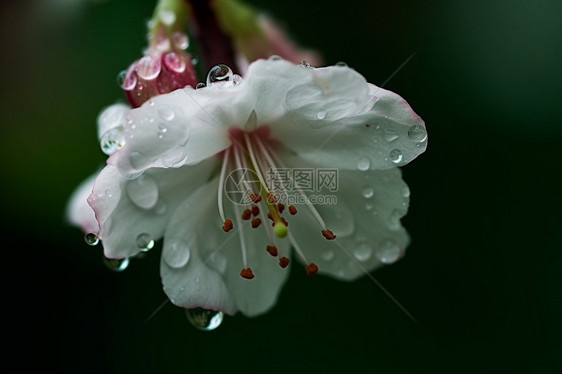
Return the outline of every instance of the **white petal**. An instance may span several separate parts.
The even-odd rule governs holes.
[[[303,126],[287,125],[284,131],[279,131],[275,133],[278,140],[295,152],[302,158],[319,166],[346,169],[361,169],[365,167],[377,170],[382,170],[406,164],[425,151],[427,144],[427,134],[423,120],[415,114],[407,102],[395,93],[370,85],[370,93],[376,93],[378,99],[371,110],[366,113],[331,123],[319,123],[315,126],[306,121]]]
[[[87,200],[93,189],[95,179],[97,174],[94,174],[82,182],[73,192],[68,202],[66,210],[66,219],[72,224],[81,228],[84,233],[96,233],[100,230],[93,210],[88,204]]]
[[[213,158],[196,165],[173,169],[149,169],[142,176],[129,180],[119,173],[115,167],[111,166],[105,167],[96,179],[92,194],[88,197],[88,202],[94,210],[101,229],[98,236],[103,240],[104,252],[107,258],[123,258],[131,256],[140,251],[137,238],[142,234],[146,234],[154,240],[159,239],[162,235],[166,225],[178,205],[192,192],[207,180],[214,167],[218,161]]]
[[[406,214],[409,202],[409,191],[407,185],[401,180],[401,171],[395,168],[382,171],[357,171],[339,170],[339,185],[337,191],[322,190],[314,193],[314,199],[320,197],[322,204],[316,204],[315,207],[325,221],[327,226],[336,236],[335,240],[326,240],[322,235],[320,226],[305,205],[297,205],[298,214],[289,217],[289,228],[308,260],[317,264],[320,272],[345,280],[352,280],[378,267],[383,263],[392,263],[403,255],[409,240],[406,232],[401,225],[400,218]]]
[[[217,208],[216,191],[219,181],[215,179],[192,194],[176,211],[166,230],[164,244],[161,268],[162,279],[166,293],[178,305],[189,308],[199,306],[232,314],[238,310],[248,316],[253,316],[263,313],[272,307],[285,280],[289,269],[281,269],[278,264],[278,260],[267,253],[266,247],[269,243],[265,231],[264,222],[258,229],[252,229],[246,220],[242,228],[238,227],[231,204],[225,206],[226,216],[234,222],[235,228],[227,233],[223,232]],[[240,277],[240,272],[244,267],[241,253],[240,228],[246,241],[248,265],[253,271],[255,278],[250,280]],[[288,241],[279,241],[277,246],[281,255],[288,256]],[[224,293],[224,287],[228,288],[228,295]],[[186,256],[189,260],[184,265]]]

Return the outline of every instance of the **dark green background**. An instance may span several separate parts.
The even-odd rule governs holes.
[[[63,224],[64,205],[75,186],[105,162],[97,143],[95,121],[100,109],[123,97],[115,82],[116,74],[139,56],[144,45],[145,21],[151,15],[153,1],[98,1],[2,1],[1,115],[2,283],[4,322],[4,365],[15,365],[17,371],[102,372],[268,373],[272,372],[427,373],[550,373],[561,368],[562,349],[561,202],[560,194],[562,103],[562,3],[558,1],[373,1],[308,2],[300,0],[250,1],[283,21],[300,43],[323,52],[328,64],[343,60],[377,84],[383,83],[414,51],[419,51],[385,87],[401,94],[428,124],[429,150],[402,171],[412,191],[410,210],[403,222],[413,237],[406,258],[373,274],[415,317],[419,323],[412,322],[367,277],[349,284],[318,276],[308,278],[301,267],[295,266],[274,310],[259,318],[229,317],[218,330],[207,334],[193,329],[180,309],[167,303],[150,318],[166,298],[159,283],[159,248],[121,274],[110,273],[101,263],[100,249],[85,246],[80,231]]]

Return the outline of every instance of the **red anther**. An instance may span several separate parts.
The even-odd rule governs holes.
[[[233,224],[231,220],[230,219],[226,219],[224,222],[224,226],[223,224],[222,229],[226,232],[230,231],[233,227]]]
[[[251,268],[247,267],[249,268],[243,269],[242,269],[240,273],[241,277],[245,278],[246,279],[253,279],[254,277],[254,275],[251,269]]]
[[[242,216],[241,216],[243,220],[249,220],[251,218],[252,212],[250,209],[245,209],[242,214]]]
[[[294,205],[290,205],[289,207],[289,211],[291,215],[295,215],[297,212],[297,210],[295,206]]]
[[[328,240],[332,240],[336,238],[336,236],[331,230],[325,229],[327,230],[322,230],[322,235]]]
[[[277,200],[276,196],[274,194],[270,193],[268,193],[267,196],[267,202],[271,204],[275,204]]]
[[[318,271],[318,267],[316,264],[312,263],[311,263],[305,266],[305,268],[306,274],[310,276],[310,275],[314,274]]]
[[[280,214],[283,212],[285,207],[283,203],[279,203],[278,206],[278,210]]]
[[[260,226],[261,222],[261,219],[258,218],[254,218],[251,222],[252,228],[256,228]]]
[[[257,216],[260,212],[259,207],[255,205],[252,208],[252,214],[253,216]]]
[[[269,244],[266,248],[267,251],[274,257],[278,255],[278,250],[276,246],[269,246]]]
[[[288,227],[288,223],[284,217],[281,217],[281,221],[285,224],[286,227]]]
[[[279,263],[280,267],[285,268],[289,265],[290,260],[286,257],[282,257],[279,259]]]
[[[255,203],[261,202],[262,198],[260,194],[255,194],[253,193],[249,195],[250,199]]]
[[[271,212],[269,212],[268,211],[267,216],[270,220],[274,221],[273,217],[272,216]]]

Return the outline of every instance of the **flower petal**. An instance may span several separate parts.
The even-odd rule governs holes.
[[[66,210],[66,217],[68,222],[81,228],[84,233],[98,233],[99,227],[93,209],[89,206],[87,200],[93,189],[95,179],[97,174],[94,174],[85,180],[75,189],[70,198]]]
[[[176,169],[151,169],[135,179],[127,180],[114,166],[106,166],[100,173],[95,182],[93,191],[89,197],[88,202],[95,212],[100,230],[98,237],[103,240],[104,252],[107,258],[124,258],[134,255],[140,251],[138,239],[142,233],[156,241],[162,236],[166,225],[178,205],[182,201],[201,184],[205,183],[218,161],[213,158],[195,165]]]
[[[332,122],[318,121],[314,123],[310,121],[303,121],[304,125],[300,126],[290,123],[285,126],[284,131],[273,131],[277,139],[300,156],[318,166],[329,167],[336,167],[342,169],[369,169],[382,170],[406,164],[425,151],[427,144],[427,134],[423,120],[415,114],[407,102],[395,93],[370,85],[371,95],[376,95],[377,100],[372,109],[365,113],[348,118]]]
[[[297,205],[298,213],[289,219],[289,228],[308,260],[317,264],[320,272],[345,280],[352,280],[378,267],[384,263],[392,263],[403,255],[409,240],[408,235],[401,225],[400,218],[406,214],[409,202],[409,189],[402,179],[400,169],[395,168],[382,171],[361,171],[339,170],[339,185],[337,191],[319,191],[313,196],[319,203],[314,206],[326,223],[327,227],[336,235],[336,239],[328,241],[321,234],[321,227],[305,204]],[[298,166],[303,167],[302,162]]]
[[[226,217],[231,217],[235,226],[233,230],[227,233],[223,231],[216,205],[218,182],[218,178],[206,185],[202,186],[189,197],[176,211],[166,230],[161,267],[161,274],[165,292],[175,304],[186,308],[201,307],[233,314],[238,310],[248,316],[255,316],[268,310],[275,302],[288,274],[288,269],[281,269],[276,258],[271,257],[266,251],[266,247],[269,243],[263,226],[256,229],[251,228],[249,222],[244,221],[242,227],[237,224],[234,210],[231,204],[225,204]],[[247,253],[248,266],[252,268],[255,278],[250,280],[240,277],[240,271],[244,268],[240,240],[240,234],[244,235]],[[276,243],[281,253],[286,257],[289,250],[287,241]],[[229,293],[224,292],[225,286]]]

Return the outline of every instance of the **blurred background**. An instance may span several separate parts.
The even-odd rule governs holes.
[[[561,250],[562,202],[560,191],[562,120],[562,1],[325,1],[321,2],[248,0],[280,21],[300,44],[322,52],[328,65],[343,60],[371,81],[401,94],[427,123],[429,138],[428,152],[402,170],[412,192],[409,214],[402,220],[413,238],[405,258],[372,274],[416,319],[414,323],[367,277],[348,284],[320,276],[307,278],[300,266],[295,266],[274,310],[258,318],[228,317],[216,331],[202,333],[191,326],[182,310],[167,303],[159,281],[159,246],[121,273],[112,273],[101,263],[101,247],[87,247],[79,230],[64,223],[64,206],[75,186],[105,163],[96,138],[96,116],[102,108],[124,98],[116,82],[117,73],[139,57],[145,45],[145,22],[152,15],[154,0],[40,0],[1,2],[1,167],[2,281],[6,359],[20,371],[165,373],[170,372],[217,373],[251,372],[446,373],[552,373],[562,369],[562,299]]]

